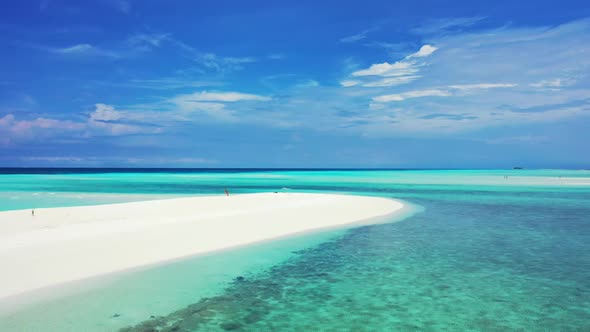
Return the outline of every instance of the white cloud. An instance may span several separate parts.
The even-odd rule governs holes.
[[[453,85],[449,85],[449,88],[460,90],[466,90],[483,89],[502,88],[506,88],[515,87],[519,84],[509,83],[479,83],[477,84],[473,84]]]
[[[227,103],[232,104],[232,107],[238,107],[243,104],[237,102],[267,102],[273,99],[269,97],[237,92],[214,92],[203,91],[190,94],[181,94],[166,101],[170,104],[174,105],[176,109],[171,110],[172,114],[177,110],[183,112],[186,120],[190,119],[189,114],[200,113],[205,114],[209,117],[216,120],[230,122],[234,122],[239,120],[235,111],[227,108]]]
[[[98,57],[118,59],[119,58],[131,58],[147,52],[151,51],[155,48],[161,47],[166,40],[172,45],[179,46],[177,42],[167,33],[139,33],[130,36],[126,39],[118,43],[111,44],[106,47],[93,45],[89,43],[81,43],[65,47],[58,47],[34,46],[34,48],[40,49],[46,51],[62,56],[75,57]]]
[[[244,64],[252,63],[257,61],[257,59],[253,57],[229,57],[219,56],[213,53],[200,53],[196,52],[194,59],[199,65],[208,69],[223,73],[227,73],[243,69]]]
[[[92,45],[84,43],[85,44],[79,44],[69,47],[59,48],[55,49],[56,54],[57,53],[68,54],[74,54],[91,52],[95,49]]]
[[[130,36],[127,41],[128,44],[133,47],[144,47],[149,49],[153,47],[160,47],[164,41],[168,40],[171,35],[167,33],[141,33]]]
[[[246,101],[268,101],[272,99],[269,97],[252,94],[236,92],[213,92],[203,91],[201,92],[196,92],[192,94],[178,96],[175,98],[180,98],[189,101],[198,101],[196,102],[205,101],[229,102]]]
[[[23,157],[19,158],[20,160],[25,161],[36,161],[57,162],[72,162],[76,163],[79,162],[84,161],[84,158],[78,157],[71,157],[49,156],[34,156],[32,157]]]
[[[379,96],[373,98],[373,101],[380,102],[402,101],[408,99],[415,98],[436,96],[441,97],[451,96],[451,94],[447,91],[435,89],[428,90],[419,90],[406,92],[398,94],[392,94]]]
[[[559,88],[569,86],[575,84],[576,81],[573,79],[564,79],[556,78],[558,79],[546,80],[542,80],[538,82],[530,84],[530,86],[540,88]]]
[[[0,127],[6,127],[9,125],[14,122],[15,118],[13,114],[8,114],[1,118],[0,119]]]
[[[115,121],[121,119],[122,116],[120,112],[116,111],[113,106],[108,105],[99,103],[95,105],[95,111],[90,114],[90,120],[101,121]]]
[[[438,49],[436,47],[429,45],[425,45],[420,48],[420,50],[405,57],[403,61],[398,61],[392,64],[386,62],[372,65],[367,69],[355,71],[351,75],[356,77],[363,76],[400,76],[413,74],[417,72],[422,64],[410,59],[415,58],[422,58],[430,55]]]
[[[95,105],[95,109],[89,116],[87,123],[87,129],[91,131],[97,129],[112,135],[118,135],[140,133],[158,133],[162,132],[162,128],[150,126],[145,126],[141,124],[142,116],[135,116],[132,113],[124,111],[117,111],[113,106],[99,103]]]
[[[352,73],[351,75],[356,77],[367,76],[400,76],[412,74],[418,71],[418,68],[415,68],[413,63],[407,62],[399,61],[392,64],[386,62],[378,64],[373,64],[367,69],[359,70]]]
[[[384,87],[405,84],[409,83],[421,77],[420,75],[416,75],[420,70],[420,68],[426,65],[423,58],[427,57],[434,53],[438,48],[428,44],[421,47],[418,51],[407,56],[402,60],[391,63],[387,62],[374,64],[368,68],[354,71],[350,75],[355,79],[350,79],[341,81],[342,87],[349,87],[357,85],[365,87]]]
[[[413,29],[411,31],[418,34],[438,34],[446,32],[453,30],[460,30],[463,28],[472,26],[485,19],[485,17],[463,17],[461,18],[452,18],[436,19],[429,22]]]
[[[387,77],[377,80],[372,81],[362,84],[363,87],[385,87],[406,84],[420,77],[421,76],[405,76],[391,77]]]
[[[398,94],[394,94],[379,96],[372,99],[373,101],[380,102],[402,101],[408,99],[415,98],[436,96],[441,97],[446,97],[456,95],[460,91],[466,91],[499,88],[508,88],[517,86],[517,84],[505,83],[479,83],[477,84],[449,85],[448,89],[440,88],[420,90],[406,92]],[[454,92],[453,90],[459,90]]]
[[[377,29],[373,28],[372,29],[368,29],[361,32],[360,33],[345,37],[341,38],[340,41],[340,42],[345,43],[354,43],[361,40],[365,39],[368,33],[373,31]]]
[[[182,98],[176,98],[176,103],[181,106],[181,110],[186,111],[193,111],[197,110],[204,111],[212,113],[224,111],[225,104],[221,103],[209,102],[198,102],[193,100]]]
[[[363,82],[356,80],[344,80],[340,82],[341,86],[346,87],[350,87],[358,85]]]
[[[61,48],[48,48],[42,47],[42,49],[46,50],[52,53],[62,56],[68,56],[72,57],[76,56],[99,57],[114,58],[118,58],[119,56],[117,53],[99,48],[87,43],[83,43]]]
[[[144,89],[163,90],[171,90],[183,88],[199,88],[217,86],[224,85],[220,82],[216,81],[200,81],[189,78],[163,77],[162,78],[152,79],[132,79],[127,82],[109,83],[111,82],[96,81],[93,83],[102,84],[106,84],[117,87],[127,87]]]
[[[438,48],[427,44],[425,45],[423,45],[418,52],[414,53],[407,57],[408,58],[421,57],[425,57],[430,55],[435,52]]]
[[[310,79],[301,82],[295,85],[296,88],[307,88],[316,87],[320,86],[319,82],[315,80]]]
[[[1,118],[0,119],[0,137],[2,137],[0,143],[4,144],[8,144],[15,140],[27,140],[32,139],[38,136],[47,136],[48,133],[59,132],[81,131],[87,126],[83,123],[80,123],[68,120],[58,120],[41,117],[29,120],[19,120],[12,114],[8,114]]]
[[[151,133],[153,134],[162,132],[161,127],[150,125],[142,125],[141,120],[142,116],[136,116],[133,112],[121,111],[117,111],[113,106],[99,103],[95,105],[95,110],[91,112],[86,120],[82,121],[78,121],[55,119],[40,117],[32,119],[18,119],[12,114],[8,114],[0,119],[0,137],[5,137],[0,142],[6,144],[12,141],[40,139],[58,136],[65,133],[70,136],[87,137],[98,135],[121,135],[139,133]]]

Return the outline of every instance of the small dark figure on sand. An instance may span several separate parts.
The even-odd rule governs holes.
[[[225,195],[228,196],[229,196],[229,192],[226,187],[224,190]]]
[[[32,216],[35,216],[35,212],[33,208],[31,212]]]

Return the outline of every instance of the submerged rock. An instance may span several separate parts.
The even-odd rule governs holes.
[[[223,329],[228,331],[232,330],[236,330],[240,328],[241,326],[240,324],[233,322],[227,322],[229,323],[224,323],[220,325]]]

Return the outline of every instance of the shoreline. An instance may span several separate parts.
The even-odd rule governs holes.
[[[396,200],[374,197],[326,194],[280,193],[258,193],[229,196],[204,196],[90,206],[38,209],[31,216],[31,210],[21,210],[0,212],[0,267],[7,272],[0,275],[0,300],[71,282],[177,260],[196,255],[210,253],[294,235],[371,221],[377,222],[375,218],[385,217],[402,210],[404,204]]]

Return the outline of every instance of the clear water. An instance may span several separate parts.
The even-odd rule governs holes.
[[[20,207],[105,203],[96,198],[105,196],[122,201],[148,197],[220,193],[226,186],[233,192],[249,192],[287,190],[339,192],[400,198],[422,207],[422,211],[400,221],[283,240],[130,272],[107,279],[82,283],[79,289],[6,314],[0,320],[0,330],[78,331],[117,331],[217,331],[232,330],[255,331],[281,330],[372,331],[378,330],[545,331],[590,331],[590,172],[550,170],[528,171],[284,171],[275,172],[219,173],[202,172],[0,175],[0,195],[20,195]],[[49,193],[61,197],[61,201],[36,200],[32,193]],[[73,193],[86,195],[86,199],[68,200],[63,198]],[[1,199],[0,210],[16,206]]]

